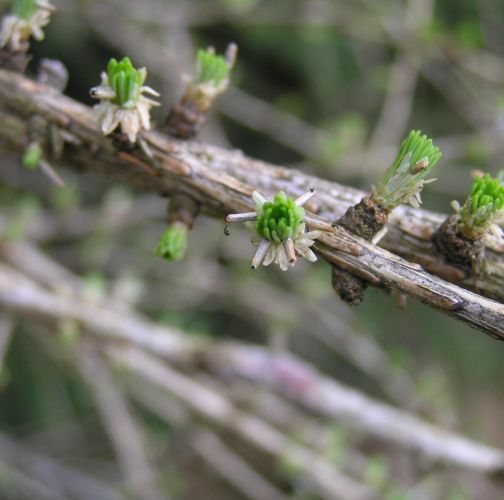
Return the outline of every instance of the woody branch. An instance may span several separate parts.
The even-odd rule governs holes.
[[[297,196],[312,186],[318,190],[317,204],[311,203],[306,208],[311,211],[311,225],[334,223],[349,206],[359,201],[363,194],[356,190],[292,170],[248,158],[239,151],[230,151],[200,143],[178,141],[157,132],[143,132],[142,136],[152,151],[154,163],[140,151],[117,151],[109,140],[101,135],[88,107],[60,94],[55,90],[7,70],[0,70],[0,116],[5,125],[0,132],[0,137],[4,147],[17,152],[25,150],[30,132],[30,117],[37,114],[50,125],[61,127],[69,141],[63,157],[64,164],[76,168],[93,171],[116,178],[133,185],[165,195],[184,193],[199,203],[202,213],[219,217],[233,211],[249,211],[252,207],[251,194],[257,188],[269,194],[281,189],[291,196]],[[446,263],[442,257],[434,253],[430,238],[446,217],[423,210],[400,207],[391,217],[388,236],[381,241],[382,248],[373,245],[342,228],[336,228],[322,237],[316,248],[326,260],[383,289],[395,290],[422,301],[429,306],[464,322],[500,340],[504,340],[504,306],[495,301],[460,287],[475,287],[483,294],[502,299],[501,285],[504,275],[501,249],[497,244],[488,249],[488,259],[497,271],[482,283],[467,272]]]

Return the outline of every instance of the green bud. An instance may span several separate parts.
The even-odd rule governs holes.
[[[215,54],[213,50],[211,49],[204,50],[200,49],[197,54],[196,68],[197,72],[196,84],[202,84],[209,83],[217,87],[223,83],[228,77],[231,69],[226,59],[222,56]]]
[[[34,142],[29,145],[24,154],[22,158],[22,162],[26,168],[33,170],[39,167],[40,161],[42,159],[43,151],[39,143]]]
[[[293,199],[280,192],[275,197],[273,202],[268,201],[263,204],[257,204],[256,209],[257,214],[256,231],[262,237],[272,242],[279,243],[289,238],[293,238],[300,226],[305,216],[305,212],[303,208],[297,205]]]
[[[171,224],[167,230],[162,235],[158,244],[156,253],[160,257],[168,261],[180,261],[184,256],[187,248],[188,240],[188,229],[186,225],[180,222],[176,222]]]
[[[124,57],[120,62],[113,58],[108,62],[107,71],[109,84],[115,93],[115,97],[111,102],[123,107],[129,107],[135,104],[140,94],[140,89],[144,83],[146,78],[146,68],[135,69],[128,57]]]
[[[397,157],[385,173],[374,192],[374,198],[387,209],[392,210],[401,203],[409,202],[415,205],[419,205],[419,194],[427,177],[441,156],[441,152],[426,135],[422,135],[420,131],[411,131],[406,139],[402,143]]]
[[[17,17],[21,19],[27,20],[37,11],[38,7],[38,2],[34,0],[15,0],[12,9],[12,13]]]
[[[470,238],[477,238],[484,234],[497,217],[500,216],[504,208],[504,182],[499,177],[493,178],[488,174],[476,177],[473,181],[470,193],[463,206],[459,211],[460,218],[459,227],[462,233]]]

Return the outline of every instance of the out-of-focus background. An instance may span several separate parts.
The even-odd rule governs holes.
[[[472,440],[504,449],[503,349],[497,342],[414,302],[399,310],[395,298],[369,289],[364,304],[351,310],[333,294],[328,265],[301,263],[286,274],[273,267],[250,272],[251,247],[246,229],[236,226],[225,238],[222,221],[199,217],[192,232],[185,261],[169,264],[155,256],[156,243],[165,226],[166,200],[97,176],[61,168],[67,187],[54,188],[42,174],[21,168],[19,159],[2,154],[0,166],[0,220],[3,236],[2,259],[39,284],[54,299],[107,309],[111,331],[134,329],[140,337],[177,330],[190,345],[260,345],[263,349],[252,357],[250,378],[227,369],[226,355],[210,363],[161,361],[172,371],[159,374],[163,388],[137,373],[155,366],[138,354],[130,365],[102,356],[103,345],[86,331],[86,325],[62,316],[56,323],[0,309],[0,499],[58,499],[161,498],[192,499],[355,498],[352,488],[360,486],[385,499],[503,499],[503,484],[473,469],[442,460],[391,438],[363,401],[362,416],[371,419],[367,428],[337,410],[339,400],[359,395],[341,392],[334,411],[323,412],[299,386],[307,382],[294,366],[277,365],[286,382],[267,385],[256,374],[272,368],[260,356],[292,353],[316,369],[320,376]],[[433,183],[424,191],[424,208],[449,213],[451,199],[463,201],[471,181],[469,172],[476,168],[495,173],[504,165],[504,3],[497,0],[352,0],[142,0],[54,0],[58,9],[41,43],[32,43],[33,71],[41,57],[59,58],[70,72],[67,94],[90,105],[89,88],[97,84],[109,58],[128,55],[136,65],[149,68],[148,84],[162,92],[163,107],[154,114],[159,122],[183,90],[184,75],[193,73],[196,49],[213,45],[220,53],[231,40],[239,45],[239,55],[230,90],[219,99],[199,140],[245,151],[251,156],[368,190],[391,161],[402,138],[413,128],[425,131],[444,152]],[[232,406],[245,420],[233,420]]]

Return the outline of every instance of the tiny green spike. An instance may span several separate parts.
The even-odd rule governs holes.
[[[184,256],[187,248],[188,240],[188,228],[184,224],[175,222],[163,233],[158,244],[157,251],[158,256],[168,261],[180,261]]]
[[[43,155],[43,152],[40,144],[34,142],[29,145],[24,154],[22,158],[22,161],[25,167],[33,170],[38,168]]]

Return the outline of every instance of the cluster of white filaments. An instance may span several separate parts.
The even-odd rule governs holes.
[[[157,97],[161,96],[158,92],[146,85],[139,86],[137,93],[132,99],[121,105],[113,102],[116,97],[116,93],[109,83],[109,78],[107,72],[102,72],[100,85],[91,89],[91,97],[101,100],[100,104],[96,105],[93,109],[103,134],[108,135],[120,126],[121,132],[127,135],[128,139],[131,143],[135,143],[138,135],[141,130],[150,130],[151,125],[150,114],[151,107],[160,106],[160,103],[143,95],[145,93]]]
[[[289,266],[294,266],[299,255],[310,262],[315,262],[317,257],[311,248],[317,238],[321,237],[321,230],[329,231],[333,228],[328,224],[322,224],[310,220],[310,226],[319,228],[311,231],[306,231],[306,215],[293,231],[291,236],[282,240],[278,238],[266,238],[260,234],[257,228],[257,221],[262,212],[262,207],[269,201],[260,192],[254,191],[252,197],[256,204],[256,211],[244,213],[227,215],[227,222],[244,222],[247,228],[254,233],[251,240],[257,248],[251,262],[251,268],[255,271],[260,265],[267,266],[273,263],[278,264],[282,271],[288,270]],[[298,197],[294,202],[297,206],[302,207],[315,193],[315,189],[311,190]]]
[[[43,0],[36,2],[36,8],[33,13],[26,18],[19,17],[14,14],[7,15],[3,18],[2,25],[0,32],[0,48],[6,47],[15,52],[25,50],[28,46],[28,41],[31,36],[39,41],[44,39],[44,35],[43,28],[49,24],[51,14],[55,11],[55,7],[48,2]]]

